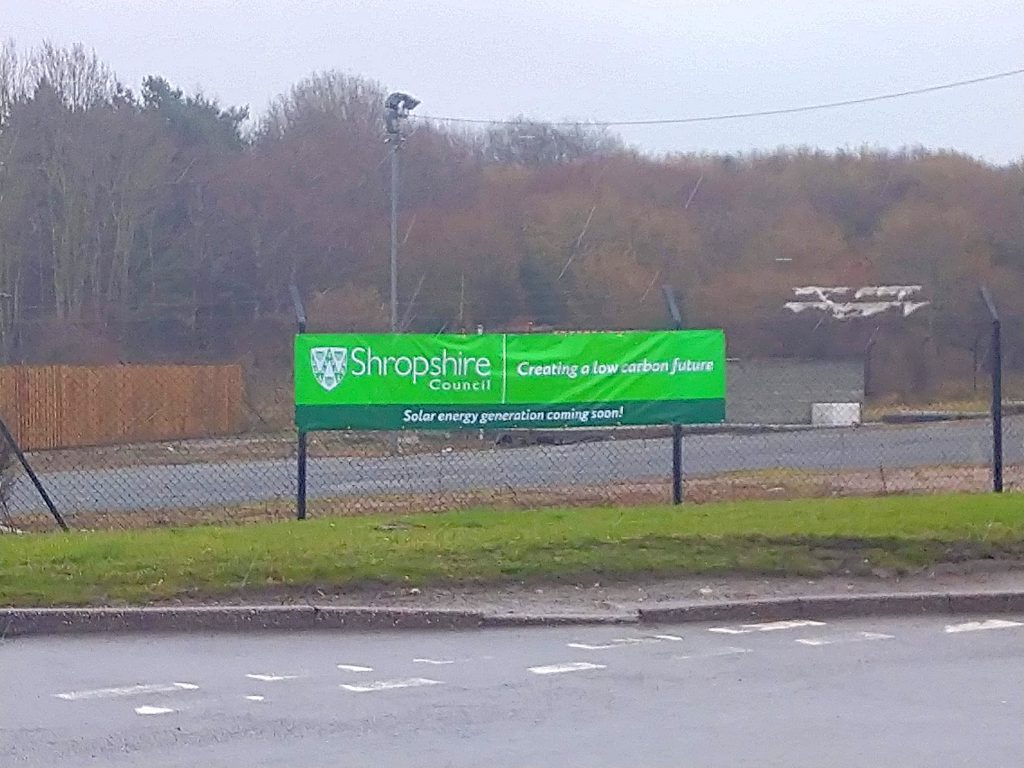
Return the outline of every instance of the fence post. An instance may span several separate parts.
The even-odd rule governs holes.
[[[307,474],[307,432],[299,430],[298,435],[297,460],[297,496],[296,501],[297,519],[302,520],[306,519],[307,502],[306,496]]]
[[[4,421],[0,416],[0,432],[13,451],[60,528],[64,531],[68,531],[68,527],[64,519],[61,515],[36,474]]]
[[[874,369],[872,363],[872,354],[882,325],[878,325],[872,332],[865,346],[863,365],[863,395],[865,402],[874,392],[872,385],[874,373]]]
[[[307,506],[307,434],[303,429],[298,429],[297,436],[297,475],[296,516],[298,520],[306,520]],[[293,282],[289,287],[297,322],[298,334],[306,333],[307,320],[301,296],[296,286]]]
[[[1001,342],[1001,324],[996,305],[988,288],[982,285],[981,292],[991,317],[992,370],[991,375],[991,410],[992,432],[992,472],[993,492],[1003,493],[1003,458],[1002,399],[1002,365]]]
[[[672,505],[680,505],[683,500],[683,490],[682,469],[683,465],[682,436],[682,429],[680,424],[672,424]],[[667,307],[672,320],[673,329],[680,330],[683,326],[683,321],[671,286],[666,284],[662,288]]]

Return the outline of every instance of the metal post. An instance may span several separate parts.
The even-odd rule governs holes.
[[[307,432],[300,430],[298,434],[297,467],[297,519],[302,520],[306,519],[307,507]]]
[[[62,516],[58,511],[50,497],[8,428],[4,420],[0,417],[0,432],[13,451],[60,528],[64,531],[68,531],[68,527]]]
[[[398,237],[399,153],[402,143],[401,124],[407,117],[409,112],[420,104],[419,100],[403,92],[393,92],[384,100],[384,124],[387,140],[391,145],[391,230],[390,234],[391,244],[390,267],[390,323],[392,332],[397,332],[399,328],[398,303],[398,280],[397,275]]]
[[[672,505],[681,505],[683,498],[682,473],[682,427],[678,424],[673,424],[672,429]]]
[[[683,319],[677,303],[675,297],[672,287],[665,284],[662,288],[664,297],[672,320],[672,325],[674,329],[679,330],[683,329]]]
[[[672,424],[672,505],[680,505],[683,500],[683,460],[682,429],[680,424]],[[678,330],[682,328],[683,324],[682,317],[670,285],[663,285],[663,293],[672,321],[673,327]]]
[[[983,286],[980,291],[987,306],[992,320],[991,331],[992,357],[991,386],[992,457],[992,470],[993,492],[1003,493],[1003,437],[1001,400],[1002,402],[1002,364],[1001,341],[1001,323],[995,303],[988,288]]]
[[[863,397],[866,402],[874,393],[872,385],[874,372],[872,362],[872,354],[881,328],[880,324],[872,332],[866,344],[864,352],[863,369]]]
[[[396,134],[391,137],[392,146],[391,155],[391,210],[390,233],[390,328],[393,333],[398,331],[398,301],[397,297],[398,285],[397,271],[398,267],[398,207],[399,185],[399,152],[401,140],[400,136]]]
[[[998,318],[992,324],[993,363],[992,378],[992,400],[991,405],[993,440],[993,490],[997,493],[1003,493],[1003,437],[1001,400],[1002,402],[1002,365],[1001,342],[1001,325]]]
[[[302,520],[306,519],[307,503],[307,433],[300,429],[297,436],[297,480],[296,513],[297,519]],[[307,320],[300,294],[295,283],[289,286],[299,334],[306,333]]]

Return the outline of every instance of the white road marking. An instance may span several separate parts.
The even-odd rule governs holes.
[[[539,675],[547,675],[581,671],[605,669],[606,665],[583,662],[571,662],[567,663],[538,666],[528,668],[530,672]]]
[[[859,632],[852,635],[840,636],[828,638],[802,638],[794,641],[798,643],[809,646],[822,646],[862,642],[880,640],[894,639],[893,635],[869,632]]]
[[[265,697],[260,695],[248,695],[244,697],[247,701],[257,702],[261,702],[265,701]]]
[[[424,658],[412,658],[413,663],[419,663],[433,665],[448,665],[456,663],[454,660],[448,660]]]
[[[653,637],[645,637],[641,638],[620,638],[612,640],[609,644],[567,643],[567,647],[575,649],[588,650],[601,650],[624,647],[631,645],[658,643],[660,639]]]
[[[426,678],[408,678],[406,679],[382,680],[359,685],[351,684],[343,684],[339,687],[352,692],[373,692],[397,689],[438,685],[444,684],[440,681]]]
[[[809,620],[790,620],[786,621],[781,621],[752,624],[745,624],[738,627],[715,627],[709,628],[710,632],[726,634],[747,634],[757,632],[766,632],[816,626],[825,626],[825,622]]]
[[[663,634],[655,635],[653,637],[659,640],[678,642],[679,641],[683,641],[684,638],[675,635]]]
[[[167,714],[175,712],[175,709],[145,705],[144,706],[136,707],[135,710],[136,714],[145,716],[152,715],[158,715]]]
[[[298,675],[284,675],[262,674],[246,674],[246,678],[264,682],[272,682],[296,679]]]
[[[716,649],[706,652],[684,655],[673,656],[674,659],[683,660],[712,658],[740,654],[751,653],[750,649],[739,647],[728,646]]]
[[[374,668],[366,666],[343,664],[338,664],[337,667],[339,670],[353,672],[372,672]]]
[[[613,643],[626,645],[647,644],[657,643],[661,641],[652,637],[635,637],[633,638],[620,638],[612,640]]]
[[[960,624],[948,625],[944,628],[946,633],[960,633],[965,632],[1012,628],[1024,626],[1024,623],[1020,622],[997,619],[990,619],[985,621],[973,621]]]
[[[619,644],[597,644],[575,643],[567,643],[567,647],[574,649],[591,650],[602,650],[620,647],[623,647]]]
[[[145,684],[139,685],[66,692],[54,695],[58,698],[69,700],[81,700],[122,697],[145,694],[169,692],[197,690],[200,686],[189,683],[174,682],[174,683]]]

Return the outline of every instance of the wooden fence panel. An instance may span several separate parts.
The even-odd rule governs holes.
[[[165,365],[127,365],[98,367],[78,366],[0,366],[0,411],[24,450],[37,450],[230,435],[238,433],[243,427],[242,411],[244,383],[241,367],[236,365],[185,366]]]

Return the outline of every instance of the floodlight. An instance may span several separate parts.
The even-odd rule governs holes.
[[[397,135],[399,132],[399,119],[405,117],[407,113],[420,104],[419,100],[407,94],[400,92],[395,92],[390,94],[384,102],[385,113],[384,120],[387,134]]]

